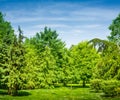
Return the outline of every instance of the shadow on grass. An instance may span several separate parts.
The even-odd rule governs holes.
[[[81,88],[89,88],[89,86],[84,86],[86,87],[80,86],[66,86],[66,87],[74,89]]]
[[[0,95],[8,95],[7,91],[3,90],[0,90]]]
[[[56,88],[66,87],[74,89],[79,88],[89,88],[91,86],[87,85],[83,87],[81,84],[68,84],[65,86],[62,84],[56,84],[55,87]]]
[[[90,89],[90,92],[93,93],[102,93],[102,90],[97,91],[95,90]]]
[[[31,95],[31,93],[24,91],[19,91],[17,95],[15,96],[27,96]],[[8,95],[8,92],[5,90],[0,90],[0,95]]]
[[[24,91],[19,91],[17,96],[27,96],[31,95],[31,93]]]

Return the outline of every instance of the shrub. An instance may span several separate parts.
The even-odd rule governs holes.
[[[102,89],[101,88],[102,80],[100,79],[93,79],[95,80],[91,80],[90,84],[90,88],[93,90],[95,90],[95,92],[100,92],[98,91]]]
[[[114,97],[112,96],[117,96],[120,92],[120,82],[116,80],[106,80],[108,81],[103,81],[102,84],[102,90],[105,94],[107,96]]]
[[[117,95],[120,95],[120,87],[116,87],[118,88],[115,88],[115,90],[117,93]]]

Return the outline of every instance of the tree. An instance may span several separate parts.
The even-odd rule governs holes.
[[[14,34],[14,30],[12,28],[10,23],[4,20],[4,17],[0,11],[0,84],[6,88],[6,86],[4,80],[4,75],[8,74],[6,73],[6,69],[9,65],[9,57],[10,59],[9,53],[11,46],[13,42]]]
[[[27,39],[25,43],[26,49],[27,53],[26,51],[25,57],[26,59],[25,58],[26,64],[26,69],[25,69],[27,74],[23,75],[25,76],[27,80],[26,79],[26,83],[25,87],[28,88],[49,88],[54,87],[54,83],[56,79],[55,73],[56,67],[56,59],[55,61],[54,57],[51,52],[51,47],[50,49],[47,45],[44,49],[45,50],[40,52],[38,49],[37,49],[35,45],[31,44],[29,39]]]
[[[22,85],[23,84],[22,81],[22,77],[21,77],[23,73],[23,69],[25,65],[24,61],[25,59],[24,60],[24,55],[25,51],[24,53],[23,40],[23,35],[21,30],[19,27],[19,34],[18,39],[16,35],[14,35],[13,41],[10,46],[10,47],[7,52],[7,57],[6,55],[7,60],[6,60],[7,62],[3,65],[5,66],[3,70],[4,70],[3,77],[3,81],[7,87],[8,89],[8,94],[13,95],[17,95],[18,91]],[[7,40],[6,38],[5,40]]]
[[[120,47],[120,13],[117,18],[113,20],[112,24],[109,26],[109,28],[111,31],[110,36],[108,36],[109,41],[111,41],[117,43]]]
[[[28,38],[27,37],[24,44],[25,50],[25,56],[24,54],[25,60],[25,68],[23,69],[24,71],[23,70],[24,73],[22,75],[24,83],[22,86],[22,89],[32,89],[36,88],[38,81],[38,75],[37,71],[40,65],[39,63],[40,61],[39,60],[39,56],[37,54],[37,50],[34,45],[31,44]]]
[[[64,86],[67,86],[68,83],[72,83],[73,81],[72,80],[72,76],[73,74],[72,73],[74,69],[73,70],[73,66],[71,66],[71,62],[70,51],[67,49],[63,49],[64,51],[62,55],[61,56],[60,62],[60,66],[59,66],[57,71],[57,75],[56,75],[58,79],[58,82],[63,83]]]
[[[81,42],[77,45],[72,47],[71,50],[72,56],[74,59],[74,64],[76,73],[75,74],[77,80],[82,80],[83,82],[83,87],[85,87],[86,81],[88,81],[92,76],[92,70],[95,66],[97,62],[97,60],[99,57],[99,56],[96,51],[93,47],[92,45],[88,44],[88,42],[84,41],[86,42]]]
[[[47,45],[50,49],[51,47],[51,52],[55,57],[57,55],[57,51],[59,53],[60,52],[59,49],[60,51],[62,47],[62,50],[65,46],[65,43],[61,41],[58,37],[58,35],[56,31],[53,31],[49,28],[45,27],[43,32],[37,33],[36,34],[34,37],[30,39],[32,45],[33,43],[35,45],[38,50],[39,48],[39,51],[44,51],[44,50]]]
[[[4,39],[7,35],[8,39],[6,39],[6,43],[9,44],[11,43],[11,38],[13,37],[14,31],[12,28],[11,24],[10,23],[10,22],[4,20],[4,17],[2,13],[0,11],[0,43],[4,42],[3,41],[3,38],[5,42],[5,39]]]
[[[58,36],[57,32],[52,30],[49,28],[45,27],[43,32],[38,33],[32,38],[30,38],[30,43],[36,46],[34,47],[37,49],[37,53],[39,56],[40,57],[41,57],[41,53],[45,51],[47,49],[45,49],[46,47],[50,49],[51,54],[56,62],[56,64],[57,68],[54,70],[56,75],[56,79],[55,77],[56,82],[60,81],[62,80],[58,78],[62,70],[61,71],[62,65],[62,61],[64,60],[62,60],[65,53],[64,54],[65,48],[65,43],[61,41],[62,40],[58,38]]]
[[[120,79],[119,73],[120,67],[120,62],[119,64],[120,56],[120,51],[118,46],[116,46],[118,45],[110,41],[98,39],[95,39],[91,40],[91,41],[96,48],[98,49],[98,53],[100,54],[100,58],[99,62],[98,62],[94,72],[95,78],[106,79]]]
[[[53,55],[51,53],[50,48],[46,46],[45,49],[45,50],[43,53],[42,51],[39,59],[40,61],[40,65],[38,69],[38,70],[37,74],[38,72],[38,77],[39,79],[38,78],[39,82],[39,88],[49,88],[53,87],[54,84],[53,84],[55,81],[55,73],[54,73],[56,69],[56,62]]]

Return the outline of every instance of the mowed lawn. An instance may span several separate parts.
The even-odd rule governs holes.
[[[7,95],[5,90],[0,90],[0,100],[120,100],[120,97],[109,98],[107,97],[108,98],[101,96],[104,94],[100,93],[91,92],[89,88],[77,88],[63,87],[59,87],[61,88],[47,89],[41,89],[29,90],[25,90],[19,91],[19,96],[11,96]]]

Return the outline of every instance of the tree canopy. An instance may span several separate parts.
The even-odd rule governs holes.
[[[61,85],[66,86],[69,84],[81,84],[81,82],[84,88],[86,84],[86,82],[90,83],[90,80],[96,79],[109,80],[114,80],[112,79],[119,81],[120,79],[120,24],[120,15],[114,20],[113,21],[109,28],[111,31],[110,36],[108,36],[108,40],[104,40],[96,38],[93,39],[89,41],[82,41],[75,45],[73,45],[69,48],[66,48],[65,42],[64,42],[59,38],[59,34],[54,30],[50,28],[45,27],[43,31],[41,32],[35,33],[37,34],[30,38],[25,37],[22,30],[19,25],[18,30],[19,34],[17,36],[14,31],[10,23],[11,22],[5,21],[4,17],[2,13],[0,13],[0,88],[6,89],[8,90],[8,94],[13,95],[17,95],[19,89],[29,89],[50,88],[54,88],[59,84],[63,84]]]
[[[120,13],[117,18],[114,19],[112,23],[109,27],[109,28],[111,31],[110,35],[108,37],[109,41],[111,41],[117,43],[120,47]]]

